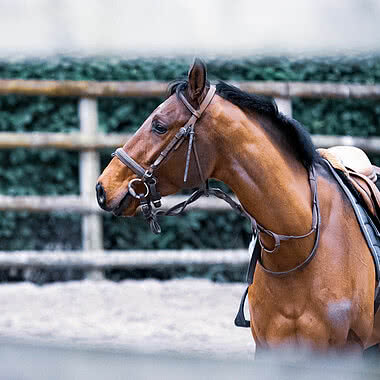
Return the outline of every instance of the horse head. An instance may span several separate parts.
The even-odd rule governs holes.
[[[213,142],[213,130],[209,127],[213,119],[210,115],[215,89],[211,88],[207,80],[206,65],[199,59],[195,59],[189,71],[187,80],[173,82],[169,87],[167,99],[153,111],[134,135],[124,146],[116,151],[113,158],[100,176],[96,186],[98,203],[105,211],[111,211],[118,216],[131,216],[135,214],[141,196],[158,202],[160,197],[175,193],[184,188],[191,188],[200,186],[207,178],[211,177],[215,167],[216,159],[216,153]]]

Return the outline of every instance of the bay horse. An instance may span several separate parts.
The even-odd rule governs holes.
[[[256,350],[277,348],[286,345],[309,348],[318,352],[354,350],[359,352],[380,341],[380,313],[374,314],[375,267],[372,258],[350,205],[315,148],[309,135],[297,121],[280,113],[274,101],[265,97],[245,93],[237,88],[222,82],[213,87],[207,79],[206,66],[200,59],[195,59],[186,79],[174,82],[169,86],[167,99],[155,109],[135,134],[115,155],[98,179],[96,188],[99,206],[119,216],[133,216],[140,204],[149,215],[149,199],[159,203],[159,197],[176,193],[182,189],[201,186],[207,178],[215,178],[227,184],[237,196],[244,210],[261,228],[258,233],[262,246],[261,265],[257,266],[253,282],[248,292],[251,331],[256,344]],[[314,249],[313,259],[300,269],[283,276],[272,276],[270,272],[286,272],[302,264]],[[315,205],[317,199],[320,223],[316,226]],[[288,239],[277,239],[280,234],[293,235]]]

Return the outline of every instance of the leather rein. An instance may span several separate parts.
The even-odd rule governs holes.
[[[178,97],[191,114],[189,120],[180,129],[154,162],[147,170],[139,164],[122,148],[118,148],[111,156],[116,157],[136,174],[137,178],[132,179],[128,185],[128,191],[130,195],[139,200],[143,215],[149,224],[153,233],[158,234],[162,231],[157,219],[159,215],[169,216],[182,214],[188,205],[194,202],[203,195],[207,196],[212,195],[225,201],[239,214],[246,217],[251,221],[253,232],[257,237],[261,247],[266,253],[274,253],[280,246],[281,241],[285,240],[305,238],[316,231],[316,239],[312,250],[304,262],[287,271],[281,272],[274,272],[266,268],[262,262],[261,256],[257,259],[265,272],[269,274],[282,276],[301,269],[307,265],[314,256],[319,242],[320,230],[320,215],[316,177],[314,167],[309,171],[309,180],[312,193],[312,226],[310,231],[303,235],[280,235],[263,227],[238,203],[222,190],[218,188],[209,188],[207,179],[203,175],[196,146],[195,131],[195,125],[211,102],[216,92],[216,87],[211,85],[203,101],[197,110],[188,102],[183,93],[179,92]],[[161,207],[161,196],[157,188],[158,180],[154,173],[168,156],[182,145],[186,138],[188,143],[184,176],[184,184],[187,181],[191,155],[193,151],[201,183],[204,185],[195,191],[188,199],[172,207],[166,211],[162,210],[153,210],[151,202],[155,208]],[[272,237],[275,243],[272,250],[265,248],[258,233],[264,233]],[[138,194],[134,188],[134,183],[143,183],[146,192]]]

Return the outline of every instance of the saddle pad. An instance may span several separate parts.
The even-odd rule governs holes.
[[[376,280],[378,283],[375,290],[374,308],[375,314],[380,306],[380,234],[371,218],[363,207],[344,183],[340,176],[327,160],[324,160],[326,163],[332,174],[347,196],[354,210],[358,223],[367,243],[374,261],[376,274]],[[250,327],[250,321],[245,318],[244,311],[244,306],[249,287],[253,282],[253,278],[258,258],[261,253],[261,248],[258,242],[257,236],[253,236],[249,249],[249,253],[251,254],[251,259],[248,268],[246,279],[248,285],[241,299],[238,312],[234,322],[237,327]]]

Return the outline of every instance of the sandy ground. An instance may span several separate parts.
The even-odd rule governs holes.
[[[0,337],[20,338],[33,340],[106,347],[122,347],[138,352],[163,352],[218,357],[241,358],[254,358],[254,343],[249,329],[237,328],[233,323],[242,293],[244,289],[244,284],[221,284],[199,279],[186,279],[160,282],[155,280],[114,282],[106,281],[84,281],[64,283],[56,283],[40,287],[29,283],[6,284],[0,286]]]

